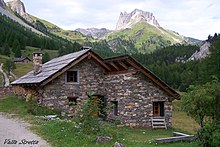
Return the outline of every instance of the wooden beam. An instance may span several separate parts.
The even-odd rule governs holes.
[[[124,68],[127,70],[128,70],[127,64],[126,66],[123,62],[118,61],[120,62],[117,62]]]
[[[111,68],[106,65],[102,60],[97,57],[92,53],[89,54],[98,62],[107,69],[107,70],[112,71]]]
[[[87,53],[85,54],[78,59],[74,61],[74,62],[64,68],[60,71],[59,71],[52,76],[41,83],[42,86],[46,85],[48,83],[54,79],[62,74],[70,68],[77,64],[87,57],[88,57],[89,53]]]
[[[126,62],[127,62],[134,67],[139,70],[146,76],[159,86],[164,90],[174,97],[176,97],[176,95],[169,89],[171,88],[165,88],[168,86],[165,86],[160,82],[156,79],[155,78],[151,73],[147,72],[143,68],[139,66],[129,59],[127,59]]]
[[[91,59],[91,53],[90,56],[89,54],[87,58],[90,59]]]
[[[122,74],[134,74],[140,71],[138,70],[125,70],[121,71],[113,71],[104,73],[107,75],[111,75]]]
[[[119,71],[120,70],[117,66],[117,65],[112,62],[108,63],[115,68],[115,69]]]
[[[108,62],[106,63],[111,62],[124,60],[129,58],[129,55],[122,55],[120,56],[112,57],[104,59],[104,62]]]

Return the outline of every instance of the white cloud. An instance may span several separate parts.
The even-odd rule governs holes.
[[[218,7],[220,4],[220,0],[171,0],[167,1],[163,0],[100,0],[61,0],[40,0],[34,1],[26,0],[22,0],[25,4],[27,12],[34,15],[38,17],[49,21],[65,29],[69,29],[73,30],[79,27],[83,28],[92,27],[114,29],[118,18],[120,13],[125,11],[130,12],[136,8],[146,11],[154,13],[156,18],[162,27],[176,31],[180,33],[181,35],[193,37],[200,39],[206,39],[209,34],[213,35],[215,32],[220,33],[220,10]]]

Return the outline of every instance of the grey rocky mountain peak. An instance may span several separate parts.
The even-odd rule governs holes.
[[[5,2],[3,1],[5,0],[0,0],[0,7],[5,8],[6,6]]]
[[[126,10],[123,14],[121,11],[119,18],[117,22],[116,29],[117,30],[123,30],[121,29],[131,28],[131,27],[139,22],[145,22],[154,26],[159,27],[160,27],[160,26],[158,22],[153,14],[154,13],[144,11],[142,10],[136,9],[131,12],[132,13],[127,13]]]
[[[188,60],[190,61],[193,60],[197,60],[202,59],[208,57],[211,53],[209,49],[211,45],[210,42],[205,42],[200,48],[200,49],[193,54]]]
[[[97,29],[99,28],[89,28],[85,29],[81,28],[77,28],[79,29],[74,30],[81,33],[87,36],[92,36],[94,38],[102,38],[110,32],[112,31],[105,28]]]
[[[19,0],[12,0],[14,1],[7,2],[7,6],[13,11],[17,13],[21,16],[24,16],[26,13],[24,3]]]
[[[10,9],[16,13],[17,13],[25,19],[30,22],[33,22],[33,20],[29,14],[27,12],[26,14],[25,8],[23,2],[22,2],[19,0],[15,0],[8,2],[5,4],[3,0],[0,0],[0,14],[4,15],[10,18],[16,22],[18,22],[18,23],[26,28],[27,28],[36,33],[44,36],[46,35],[44,34],[38,30],[28,24],[18,17],[12,13],[10,12],[12,11],[7,11]]]

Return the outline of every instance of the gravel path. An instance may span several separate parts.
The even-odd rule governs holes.
[[[44,140],[29,130],[27,127],[31,125],[27,123],[18,119],[12,118],[10,118],[1,113],[0,114],[0,147],[50,147],[50,145]]]
[[[9,79],[7,75],[2,69],[3,64],[0,64],[0,71],[3,75],[4,80],[3,78],[4,82],[5,80],[4,84],[5,82],[4,86],[9,86],[10,82]]]

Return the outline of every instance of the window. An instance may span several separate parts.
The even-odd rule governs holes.
[[[78,71],[67,71],[66,80],[67,83],[79,83],[79,76]]]
[[[68,97],[69,105],[70,106],[78,105],[77,104],[77,97]]]
[[[153,102],[153,115],[154,117],[159,116],[164,116],[164,102]]]
[[[113,114],[116,116],[118,115],[118,101],[111,101]]]

